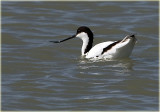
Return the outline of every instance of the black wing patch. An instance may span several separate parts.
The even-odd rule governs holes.
[[[105,48],[104,48],[102,53],[100,54],[103,54],[109,50],[114,46],[120,42],[122,41],[120,40],[118,41],[117,41],[111,44]]]

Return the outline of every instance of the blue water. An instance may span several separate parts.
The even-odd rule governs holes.
[[[62,110],[103,111],[158,111],[158,99],[159,75],[158,70],[159,62],[158,51],[159,47],[158,20],[158,2],[149,2],[145,1],[137,2],[57,2],[44,2],[40,1],[32,2],[2,2],[2,76],[2,111],[27,111]],[[75,34],[78,27],[83,25],[87,26],[94,32],[94,45],[103,41],[118,40],[122,39],[129,34],[135,34],[138,41],[130,57],[125,59],[105,61],[89,61],[81,58],[80,55],[81,46],[82,42],[77,39],[71,40],[62,44],[57,44],[49,43],[50,40],[60,40]]]

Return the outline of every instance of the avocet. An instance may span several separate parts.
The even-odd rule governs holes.
[[[127,35],[124,39],[116,41],[109,41],[103,42],[98,44],[93,47],[93,39],[94,39],[92,31],[87,27],[86,26],[82,26],[78,28],[76,34],[68,38],[58,41],[51,41],[49,42],[60,43],[73,38],[80,38],[83,42],[81,50],[81,55],[85,57],[85,58],[94,59],[107,59],[124,58],[129,57],[132,52],[132,51],[137,40],[135,37],[135,35]]]

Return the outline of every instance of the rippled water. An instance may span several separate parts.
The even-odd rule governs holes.
[[[158,2],[105,2],[24,2],[3,2],[2,3],[2,110],[107,110],[158,110],[158,30]],[[50,40],[59,40],[73,35],[78,27],[84,25],[89,27],[93,30],[95,37],[94,44],[105,41],[112,40],[118,40],[131,33],[135,33],[138,41],[130,58],[118,60],[102,61],[90,61],[80,58],[81,41],[74,39],[61,44],[57,44],[49,43]]]

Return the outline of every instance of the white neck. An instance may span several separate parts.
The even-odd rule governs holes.
[[[77,35],[77,38],[78,36],[81,40],[82,38],[83,44],[81,50],[81,54],[82,56],[85,55],[85,50],[89,42],[89,38],[87,34],[83,32]]]
[[[82,38],[83,44],[81,50],[82,57],[84,54],[85,56],[85,50],[88,44],[89,39],[88,38],[84,38],[83,40]]]

